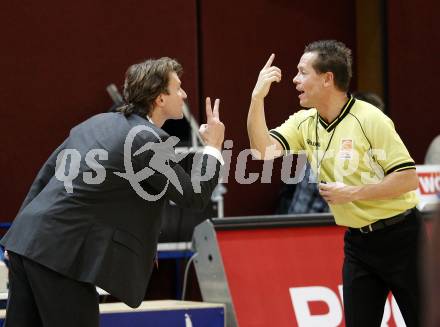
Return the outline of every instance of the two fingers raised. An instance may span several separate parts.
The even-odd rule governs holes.
[[[220,100],[218,99],[215,100],[214,104],[214,108],[212,109],[210,96],[209,98],[208,96],[206,99],[206,113],[207,121],[208,123],[214,119],[215,118],[219,120],[219,110]]]

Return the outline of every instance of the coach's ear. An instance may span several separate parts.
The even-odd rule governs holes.
[[[156,98],[153,103],[154,104],[154,108],[158,107],[162,108],[165,104],[165,98],[163,94],[161,94],[163,93],[159,94]]]
[[[329,87],[334,85],[334,74],[331,72],[327,72],[322,74],[323,82],[323,86],[325,87]]]

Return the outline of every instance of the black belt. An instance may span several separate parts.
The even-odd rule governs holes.
[[[382,229],[388,226],[394,225],[403,221],[408,215],[412,213],[413,209],[408,209],[408,210],[398,215],[388,218],[377,221],[376,222],[366,226],[364,226],[360,228],[350,228],[350,230],[358,231],[359,232],[363,234],[365,234]]]

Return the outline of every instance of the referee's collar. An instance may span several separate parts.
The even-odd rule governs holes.
[[[347,100],[338,116],[330,123],[325,122],[325,120],[318,114],[320,124],[325,128],[327,132],[329,132],[333,130],[339,123],[341,121],[347,116],[350,111],[351,107],[352,107],[356,100],[350,93],[347,93],[348,100]]]

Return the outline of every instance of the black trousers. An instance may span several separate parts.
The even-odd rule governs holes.
[[[383,316],[384,307],[387,295],[391,291],[397,302],[407,327],[420,326],[421,318],[420,314],[422,297],[420,284],[421,268],[423,261],[421,257],[422,253],[421,248],[425,238],[425,231],[422,219],[419,212],[415,209],[403,221],[394,225],[366,234],[350,229],[345,234],[344,243],[343,290],[345,318],[347,327],[360,326],[379,327]]]
[[[99,327],[99,313],[98,296],[93,285],[77,281],[64,276],[22,256],[9,252],[10,263],[9,268],[9,295],[6,312],[4,327],[61,327],[79,326],[86,327]]]

